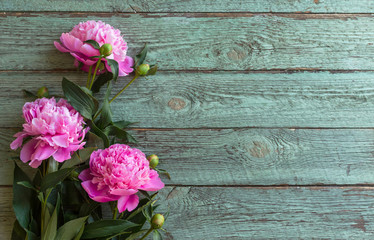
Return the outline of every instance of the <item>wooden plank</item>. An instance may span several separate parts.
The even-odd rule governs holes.
[[[69,54],[59,53],[53,45],[53,40],[58,40],[62,32],[69,31],[78,22],[90,19],[102,20],[120,29],[129,43],[129,52],[132,56],[148,41],[150,49],[149,62],[157,62],[162,70],[250,70],[295,69],[305,68],[310,69],[374,70],[374,66],[372,58],[374,54],[373,40],[374,34],[371,30],[374,26],[374,19],[370,15],[356,14],[327,15],[323,14],[232,14],[228,13],[170,14],[165,13],[153,14],[126,14],[90,13],[88,17],[86,13],[2,13],[0,31],[4,34],[0,36],[2,58],[0,60],[0,70],[35,70],[72,69],[72,58]]]
[[[347,129],[343,130],[291,129],[197,129],[195,130],[143,130],[131,131],[139,141],[138,147],[148,155],[155,153],[161,158],[160,168],[167,169],[172,176],[172,180],[163,179],[166,184],[180,185],[282,185],[361,184],[374,184],[373,144],[374,140],[374,130],[362,129]],[[12,183],[12,172],[13,166],[10,157],[17,154],[8,148],[16,129],[0,129],[1,142],[0,155],[0,185],[8,185]],[[30,167],[24,166],[25,170],[30,171]]]
[[[65,0],[63,3],[54,1],[42,0],[33,0],[29,1],[17,0],[3,0],[0,4],[0,11],[68,11],[91,12],[184,12],[287,12],[320,13],[374,13],[374,5],[373,1],[367,0],[354,1],[346,0],[341,0],[337,1],[331,0],[316,0],[300,1],[278,0],[262,0],[264,1],[248,0],[235,1],[227,0],[214,1],[194,0],[187,1],[177,0],[131,0],[127,1],[119,0],[106,1],[96,0],[87,1]]]
[[[160,191],[159,195],[163,206],[159,209],[160,213],[167,211],[167,205],[170,206],[170,215],[165,225],[168,232],[166,239],[255,239],[367,239],[371,239],[374,233],[374,217],[372,213],[374,192],[374,188],[362,187],[336,188],[311,187],[293,188],[241,188],[235,187],[231,188],[211,187],[168,187]],[[2,187],[0,191],[0,218],[1,223],[0,239],[9,239],[14,217],[11,208],[11,189]]]
[[[361,127],[370,128],[374,126],[374,104],[372,100],[374,81],[374,72],[333,73],[327,72],[267,73],[256,72],[244,73],[221,72],[203,73],[179,72],[160,72],[158,75],[137,81],[117,100],[112,103],[115,119],[125,119],[135,122],[140,122],[135,127],[142,128],[226,128],[249,127]],[[85,85],[86,73],[55,72],[0,72],[0,80],[2,87],[0,91],[0,107],[2,111],[0,118],[0,127],[19,127],[22,123],[21,110],[25,100],[21,88],[36,91],[41,86],[46,85],[53,94],[61,94],[61,83],[62,76],[66,76],[73,81]],[[118,92],[128,82],[130,78],[120,79],[112,93]]]

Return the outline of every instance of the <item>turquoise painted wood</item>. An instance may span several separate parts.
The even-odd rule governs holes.
[[[344,128],[351,127],[370,128],[374,126],[374,102],[372,97],[374,89],[374,72],[337,73],[325,72],[303,72],[291,73],[275,72],[254,72],[244,73],[222,72],[201,73],[189,72],[160,72],[158,75],[137,81],[117,100],[112,105],[115,119],[126,119],[139,123],[134,127],[141,128],[207,128],[282,127]],[[85,85],[86,73],[56,72],[1,72],[0,79],[2,85],[0,99],[2,110],[0,117],[0,127],[18,127],[22,124],[21,109],[26,100],[23,96],[22,88],[36,91],[41,86],[46,85],[53,94],[61,94],[61,80],[63,75],[73,81]],[[113,94],[119,91],[131,79],[127,77],[118,81],[113,90]],[[14,79],[26,79],[23,81],[14,81]]]
[[[321,130],[317,129],[212,129],[172,130],[131,130],[139,141],[137,147],[149,155],[155,153],[160,157],[160,168],[168,169],[172,177],[171,181],[163,178],[167,185],[202,186],[240,185],[244,186],[263,185],[315,185],[374,184],[373,138],[374,134],[374,129],[325,129]],[[8,145],[17,129],[0,128],[0,143],[4,146],[0,151],[3,160],[0,166],[0,185],[10,185],[12,181],[12,162],[11,157],[17,155],[8,149]],[[28,165],[23,165],[25,170],[31,173]]]
[[[350,187],[346,188],[334,187],[291,187],[252,188],[226,187],[167,187],[160,192],[160,198],[165,203],[158,211],[166,211],[169,205],[171,213],[165,226],[169,232],[164,239],[189,239],[193,240],[200,239],[214,240],[219,239],[334,239],[371,239],[374,233],[373,220],[373,196],[374,189],[370,187]],[[12,222],[9,218],[13,219],[11,207],[11,188],[0,187],[0,214],[1,228],[0,235],[1,239],[9,239]]]
[[[65,11],[69,12],[73,11],[84,12],[110,12],[114,13],[123,12],[213,12],[277,12],[322,13],[374,13],[374,3],[370,0],[361,0],[357,1],[345,0],[304,0],[300,1],[280,0],[243,0],[239,1],[231,0],[209,1],[199,0],[130,0],[126,1],[120,0],[105,1],[97,0],[64,0],[62,4],[60,1],[37,0],[30,1],[16,0],[3,0],[0,4],[0,11]]]
[[[34,70],[73,69],[72,60],[67,53],[58,53],[52,42],[58,40],[62,32],[69,31],[78,22],[90,19],[102,20],[117,27],[122,31],[129,43],[129,52],[132,56],[148,41],[150,49],[149,62],[159,64],[161,70],[272,70],[276,69],[339,70],[374,70],[373,56],[374,52],[374,34],[372,30],[374,19],[369,15],[283,14],[279,15],[267,14],[248,14],[220,13],[202,14],[164,13],[146,14],[74,13],[1,13],[0,31],[4,33],[0,37],[0,51],[3,56],[0,60],[0,70]]]

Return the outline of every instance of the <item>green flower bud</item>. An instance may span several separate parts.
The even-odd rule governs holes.
[[[156,168],[159,162],[159,159],[157,155],[153,154],[147,157],[147,158],[149,162],[150,168],[154,169],[155,168]]]
[[[112,48],[111,44],[106,44],[108,43],[104,44],[100,47],[100,49],[99,50],[101,55],[104,55],[106,58],[106,56],[110,56],[112,53]]]
[[[151,225],[153,229],[159,229],[163,226],[165,219],[163,215],[161,214],[156,214],[152,217],[151,221]]]
[[[44,87],[39,88],[36,95],[37,95],[38,98],[48,97],[49,95],[49,93],[48,88],[47,88],[43,86]]]
[[[150,68],[149,64],[142,64],[138,66],[136,70],[138,74],[142,76],[142,75],[146,75],[150,69]]]

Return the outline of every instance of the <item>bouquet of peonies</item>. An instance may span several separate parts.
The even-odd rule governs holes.
[[[58,100],[54,97],[50,96],[46,87],[41,88],[35,93],[24,91],[35,100],[26,103],[23,108],[24,125],[23,130],[15,135],[16,139],[9,146],[14,150],[21,148],[19,159],[37,170],[32,180],[15,163],[13,190],[13,206],[16,218],[11,239],[69,240],[74,239],[144,239],[153,231],[153,239],[161,239],[160,229],[165,231],[162,227],[167,216],[153,213],[157,207],[155,198],[158,193],[149,194],[163,188],[164,184],[159,177],[159,172],[170,177],[166,171],[156,168],[160,159],[154,154],[147,157],[143,152],[127,145],[136,143],[135,139],[125,130],[132,123],[125,121],[113,122],[110,104],[138,78],[156,74],[157,66],[152,66],[143,63],[147,53],[147,46],[133,59],[127,55],[127,44],[121,35],[120,31],[100,21],[87,21],[74,27],[71,32],[61,34],[60,42],[55,42],[56,48],[62,52],[69,52],[75,59],[75,66],[88,73],[86,86],[79,86],[64,77],[62,81],[63,97]],[[111,98],[112,83],[120,76],[126,76],[133,72],[133,79]],[[97,95],[103,86],[105,90],[100,104]]]

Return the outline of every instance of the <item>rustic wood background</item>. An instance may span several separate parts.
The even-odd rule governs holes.
[[[63,75],[83,85],[86,76],[73,70],[72,57],[57,51],[53,45],[62,32],[68,32],[78,22],[91,19],[104,21],[120,29],[128,42],[131,55],[140,50],[145,42],[149,43],[149,63],[157,62],[161,71],[154,77],[136,82],[131,89],[113,104],[115,117],[140,122],[132,132],[140,139],[140,148],[149,153],[156,153],[160,156],[162,168],[169,169],[172,178],[160,195],[171,208],[171,215],[165,227],[170,231],[166,239],[270,239],[297,238],[370,239],[374,234],[374,42],[374,2],[370,0],[216,0],[130,0],[126,1],[82,0],[57,1],[43,0],[1,0],[0,5],[0,109],[0,239],[9,239],[14,217],[12,211],[12,161],[8,159],[15,154],[8,148],[14,133],[19,130],[22,122],[21,111],[24,100],[21,89],[35,90],[44,84],[55,94],[61,93],[60,81]],[[130,78],[123,78],[115,85],[118,91]]]

